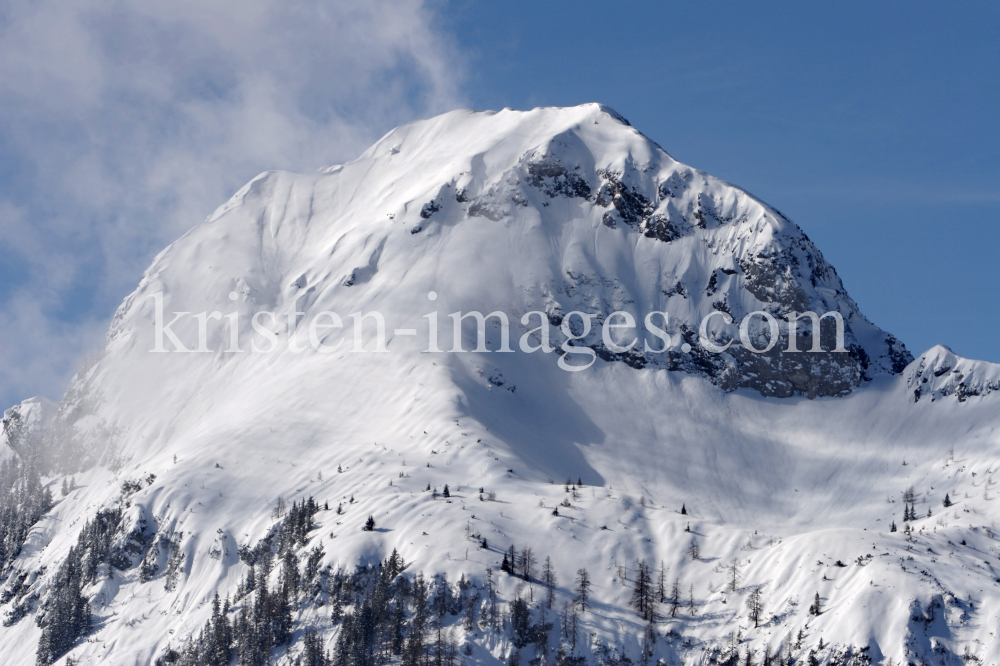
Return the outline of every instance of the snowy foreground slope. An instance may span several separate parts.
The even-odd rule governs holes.
[[[59,407],[35,398],[5,413],[0,651],[4,663],[303,663],[398,663],[746,663],[1000,663],[1000,544],[996,539],[1000,422],[1000,366],[963,359],[938,346],[916,359],[860,313],[832,268],[797,226],[744,191],[678,163],[605,106],[480,113],[460,111],[395,129],[354,162],[310,175],[267,173],[255,178],[210,218],[161,253],[114,317],[103,357],[76,377]],[[846,323],[845,353],[789,353],[784,323],[776,349],[758,356],[736,342],[723,355],[705,352],[698,325],[714,309],[740,320],[750,312],[837,311]],[[438,349],[453,349],[450,312],[507,312],[513,352],[428,352],[428,314],[438,312]],[[523,353],[517,340],[542,321],[519,322],[528,311],[543,311],[554,347],[566,339],[560,326],[572,310],[597,314],[594,332],[561,359],[583,362],[590,348],[599,359],[586,371],[566,372],[557,353]],[[650,311],[668,311],[671,348],[651,336],[627,353],[609,349],[596,327],[617,309],[642,322]],[[176,334],[190,350],[200,346],[197,313],[205,312],[204,353],[153,353],[158,302]],[[361,351],[354,351],[351,313],[378,311],[385,317],[387,353],[378,353],[373,319],[364,321]],[[345,328],[318,330],[330,353],[313,350],[308,322],[323,310],[340,314]],[[640,562],[650,569],[652,607],[642,608]],[[382,589],[375,581],[394,566],[394,548],[407,567]],[[543,573],[546,557],[556,577],[550,609]],[[579,600],[578,570],[592,581],[586,606]],[[516,546],[515,576],[500,569],[509,546]],[[276,347],[250,324],[259,311]],[[487,347],[500,348],[499,327],[489,321]],[[464,350],[477,347],[471,319],[463,333]],[[426,613],[420,601],[418,575],[431,590]],[[231,602],[212,622],[214,594]],[[526,547],[536,561],[527,577],[521,571]],[[711,340],[729,338],[714,315]]]

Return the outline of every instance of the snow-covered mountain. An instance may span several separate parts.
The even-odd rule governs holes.
[[[113,318],[104,355],[76,377],[59,407],[29,401],[4,413],[4,435],[12,453],[0,473],[3,519],[0,645],[18,663],[225,663],[225,655],[242,663],[320,663],[323,649],[352,664],[436,660],[444,644],[458,647],[451,662],[689,663],[748,658],[845,663],[1000,661],[1000,550],[995,540],[1000,367],[960,358],[940,346],[914,360],[901,343],[865,318],[818,250],[795,224],[750,194],[677,162],[606,106],[527,111],[455,112],[393,130],[355,161],[306,175],[270,171],[252,180],[207,220],[159,254]],[[844,323],[844,352],[835,352],[834,319],[823,319],[823,352],[789,353],[788,314],[837,312]],[[735,329],[753,311],[775,317],[779,339],[767,354],[747,349]],[[490,318],[481,351],[471,318],[455,340],[450,313],[507,313],[513,352],[504,354],[498,318]],[[421,636],[418,573],[429,582],[433,600],[424,651]],[[638,327],[613,340],[600,333],[612,312],[627,312]],[[529,547],[537,562],[528,576],[499,571],[511,545],[519,568]],[[364,319],[357,344],[352,313],[383,315],[387,351],[379,353],[375,317]],[[770,340],[758,314],[745,333],[757,349]],[[639,330],[655,311],[670,345]],[[639,562],[666,589],[643,596]],[[541,345],[546,332],[557,352],[524,353],[519,338]],[[593,584],[585,609],[576,587],[582,569]],[[548,558],[555,576],[550,609],[542,563]],[[572,311],[594,314],[591,332],[584,336]],[[811,329],[799,323],[796,347],[810,349]],[[590,356],[598,360],[583,372],[563,369]],[[231,602],[213,613],[214,594]],[[408,566],[397,576],[394,549]]]

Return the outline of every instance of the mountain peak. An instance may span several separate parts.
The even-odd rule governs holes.
[[[607,349],[596,330],[584,343],[606,359],[640,367],[660,367],[704,376],[727,390],[746,387],[770,396],[843,395],[880,373],[898,374],[913,359],[902,344],[866,319],[820,252],[795,223],[745,191],[678,162],[607,106],[588,104],[575,107],[492,111],[458,110],[394,129],[353,162],[328,168],[315,175],[261,174],[211,217],[210,224],[178,242],[167,254],[184,253],[194,245],[217,246],[217,236],[246,237],[243,244],[212,249],[255,274],[214,276],[220,293],[229,293],[223,281],[256,285],[258,303],[278,304],[295,295],[286,288],[301,281],[335,306],[343,295],[353,302],[396,309],[395,298],[414,304],[429,290],[447,291],[455,307],[523,312],[543,309],[556,327],[566,313],[587,308],[600,321],[618,309],[641,321],[651,312],[668,312],[674,349],[666,352],[618,354]],[[789,354],[787,315],[807,311],[838,314],[844,322],[846,353]],[[710,338],[733,340],[725,353],[709,353],[700,336],[701,323],[715,311],[739,321],[757,311],[779,319],[779,341],[764,355],[749,350],[732,327],[715,316],[707,330]],[[747,328],[759,349],[767,344],[766,326],[759,315]],[[825,350],[833,349],[833,321],[825,319],[822,336]],[[157,261],[187,266],[195,259],[188,255],[179,261],[165,257]],[[800,337],[811,334],[808,321],[797,328]],[[255,247],[274,253],[272,262]]]
[[[1000,391],[1000,364],[972,360],[960,356],[944,345],[936,345],[922,354],[907,367],[903,375],[914,402],[929,398],[931,402],[948,397],[953,396],[961,403],[972,397],[984,396]]]

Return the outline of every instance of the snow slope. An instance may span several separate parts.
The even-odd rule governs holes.
[[[309,547],[323,541],[331,570],[378,562],[396,548],[413,569],[481,581],[511,542],[552,558],[559,580],[557,607],[572,599],[575,572],[585,567],[594,579],[594,607],[580,617],[587,635],[579,654],[598,664],[602,642],[637,660],[645,624],[628,605],[636,562],[643,559],[693,591],[696,612],[659,613],[654,657],[669,663],[702,663],[714,648],[789,650],[802,629],[801,660],[823,640],[817,659],[835,662],[849,648],[878,662],[958,663],[966,653],[986,664],[1000,663],[1000,549],[995,539],[999,368],[936,348],[917,359],[860,313],[832,268],[797,226],[744,191],[678,163],[605,106],[453,113],[393,130],[354,162],[309,175],[269,172],[256,177],[209,218],[158,255],[114,317],[103,358],[75,380],[49,433],[85,448],[83,471],[56,465],[45,479],[55,488],[70,473],[78,485],[36,524],[4,581],[29,580],[18,598],[27,616],[0,629],[0,649],[17,663],[33,663],[40,630],[32,620],[82,525],[104,507],[123,505],[127,522],[176,539],[185,558],[175,588],[166,590],[162,572],[142,583],[137,561],[87,589],[95,627],[69,654],[79,663],[146,664],[200,631],[215,593],[232,594],[247,571],[236,551],[268,534],[276,500],[312,496],[332,507],[318,514]],[[592,368],[574,373],[558,368],[558,353],[428,352],[427,314],[437,311],[439,348],[452,349],[451,312],[508,312],[513,346],[526,330],[519,317],[533,310],[545,311],[556,346],[566,313],[628,311],[640,323],[651,310],[669,311],[673,349],[664,353],[613,353],[593,334],[584,341],[600,356]],[[778,316],[805,310],[840,312],[846,323],[848,353],[755,355],[735,343],[727,354],[708,354],[698,342],[698,322],[715,309],[740,318],[759,309]],[[169,322],[174,312],[238,314],[238,326],[207,320],[204,353],[154,353],[156,293]],[[510,640],[454,629],[472,664],[507,662]],[[364,351],[353,352],[351,312],[384,313],[388,353],[376,353],[372,321],[364,325]],[[307,322],[322,310],[340,313],[346,327],[324,339],[332,354],[311,349]],[[325,609],[303,600],[296,608],[296,631],[313,625],[331,647],[338,633]],[[274,353],[252,353],[270,344],[250,323],[258,311],[304,313],[295,319],[262,320],[278,340]],[[504,574],[499,581],[500,599],[542,598],[538,586]],[[756,629],[747,619],[745,599],[759,585],[765,592],[764,622]],[[189,315],[172,328],[188,348],[198,346],[198,323]],[[903,533],[903,492],[912,486],[917,519]],[[735,590],[727,589],[725,565],[736,558],[742,576]],[[293,663],[298,644],[272,655],[278,663]],[[447,484],[454,495],[447,502],[424,489]],[[818,616],[807,612],[817,592],[825,610]],[[584,483],[574,498],[562,484],[566,479]],[[465,328],[464,350],[476,347],[474,329]],[[498,327],[488,327],[488,347],[499,347]],[[497,501],[480,501],[479,488],[497,493]],[[242,351],[228,354],[234,331]],[[361,531],[370,514],[379,530]]]

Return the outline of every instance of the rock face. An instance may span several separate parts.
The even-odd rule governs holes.
[[[575,108],[493,113],[457,112],[394,130],[357,161],[336,173],[398,160],[398,177],[421,185],[403,205],[406,212],[394,218],[398,224],[412,218],[409,233],[447,232],[456,225],[485,226],[498,247],[561,239],[539,266],[524,266],[524,274],[537,279],[517,281],[516,307],[543,307],[556,326],[564,314],[578,309],[596,313],[599,321],[615,310],[628,311],[640,321],[651,311],[669,312],[673,347],[662,354],[639,349],[622,355],[607,349],[596,330],[583,342],[605,360],[625,362],[636,367],[661,367],[701,375],[727,390],[751,388],[767,396],[840,396],[881,373],[898,374],[913,358],[901,343],[866,320],[845,290],[835,270],[794,222],[742,190],[675,161],[611,109],[595,104]],[[710,353],[699,339],[700,321],[714,311],[725,312],[736,321],[722,337],[732,339],[741,320],[755,310],[778,318],[780,339],[767,354],[749,351],[737,337],[725,353]],[[787,353],[789,312],[838,312],[844,319],[846,353]],[[758,349],[768,346],[759,314],[748,329]],[[825,350],[834,349],[833,319],[825,319],[822,334]],[[809,323],[798,325],[798,349],[811,349]],[[524,234],[524,226],[540,226],[547,232],[533,239]],[[714,317],[708,330],[721,335],[721,318]],[[419,209],[419,219],[407,214]]]
[[[964,402],[973,397],[985,396],[1000,390],[1000,365],[967,359],[957,355],[946,346],[938,345],[923,353],[903,374],[914,403],[924,399],[932,402],[952,396],[960,402]]]
[[[6,458],[12,451],[23,458],[34,453],[56,413],[58,405],[49,399],[42,397],[35,397],[26,400],[4,411],[0,431],[0,459]]]

